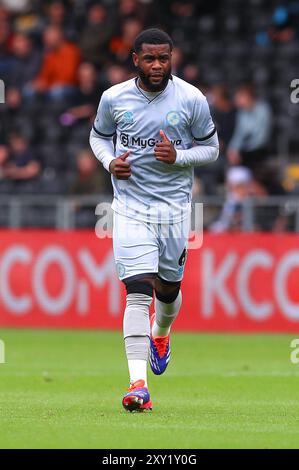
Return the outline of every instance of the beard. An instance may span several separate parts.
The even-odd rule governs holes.
[[[149,91],[154,92],[162,91],[167,85],[168,82],[171,76],[171,69],[168,70],[163,76],[162,80],[157,84],[153,84],[150,80],[150,76],[144,73],[142,69],[138,67],[137,66],[138,75],[143,84],[146,86]]]

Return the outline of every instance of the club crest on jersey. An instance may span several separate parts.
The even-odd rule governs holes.
[[[132,124],[134,121],[133,116],[133,112],[129,111],[128,111],[123,114],[123,121],[128,124]]]
[[[175,126],[179,124],[180,120],[180,116],[178,112],[174,111],[171,111],[167,113],[166,118],[168,124],[172,126]]]
[[[119,276],[119,277],[123,277],[125,275],[126,271],[126,270],[125,266],[121,263],[116,263],[116,266],[117,272]]]

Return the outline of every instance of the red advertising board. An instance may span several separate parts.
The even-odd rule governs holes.
[[[100,239],[91,231],[1,230],[0,237],[0,327],[90,328],[115,329],[121,328],[125,299],[125,287],[118,281],[114,264],[111,238]],[[217,235],[205,234],[202,248],[189,251],[183,284],[183,306],[174,329],[189,331],[283,332],[299,332],[299,237],[294,234],[229,234]]]

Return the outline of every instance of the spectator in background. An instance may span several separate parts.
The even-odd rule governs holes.
[[[14,31],[29,35],[39,44],[40,42],[41,35],[46,23],[43,13],[41,4],[37,9],[32,4],[31,7],[20,10],[13,20],[13,27]]]
[[[114,57],[116,61],[125,65],[128,67],[133,68],[131,56],[134,40],[136,36],[140,33],[143,28],[142,22],[136,18],[130,18],[123,22],[122,29],[122,35],[120,36],[113,37],[110,42],[110,50]]]
[[[110,178],[106,173],[99,165],[97,161],[94,157],[91,151],[87,149],[84,149],[78,152],[77,159],[77,175],[76,179],[70,189],[70,194],[95,194],[111,192],[111,189],[108,191]]]
[[[1,4],[3,5],[11,11],[15,13],[20,13],[25,11],[29,9],[31,5],[32,1],[30,0],[1,0]]]
[[[47,26],[56,26],[64,31],[65,37],[70,40],[74,40],[76,37],[74,25],[72,23],[72,11],[70,5],[67,12],[67,4],[68,2],[64,2],[59,0],[55,0],[50,2],[50,4],[46,6],[46,22]]]
[[[296,28],[298,24],[298,15],[299,11],[298,6],[298,2],[294,1],[289,5],[276,5],[272,15],[270,27],[266,30],[262,30],[257,32],[255,36],[256,43],[263,46],[268,45],[270,41],[275,43],[285,43],[290,42],[295,39],[296,33]]]
[[[92,152],[88,149],[79,150],[77,157],[77,175],[75,180],[69,190],[70,194],[77,195],[87,195],[111,193],[111,182],[108,173],[99,165]],[[95,216],[95,212],[93,207],[87,207],[76,203],[75,207],[75,214],[76,226],[81,227],[81,228],[94,226],[96,221]]]
[[[235,110],[226,87],[222,85],[216,85],[205,92],[208,97],[214,122],[216,126],[219,140],[220,150],[220,155],[216,162],[214,162],[213,168],[209,168],[209,166],[196,167],[194,168],[196,178],[198,179],[205,194],[209,195],[213,195],[217,194],[217,189],[219,185],[224,183],[224,178],[226,170],[227,164],[226,152],[228,143],[232,136],[235,125]]]
[[[195,86],[198,86],[200,82],[200,71],[198,65],[195,63],[190,63],[186,65],[185,65],[182,71],[182,78],[188,82],[189,83]]]
[[[209,96],[211,108],[211,113],[216,126],[219,140],[219,149],[220,155],[212,168],[208,168],[208,166],[195,169],[195,174],[202,180],[205,192],[208,194],[214,194],[218,191],[216,189],[219,183],[223,184],[227,165],[227,160],[226,156],[227,146],[232,136],[235,125],[236,117],[236,112],[229,95],[227,88],[222,85],[215,85],[209,92]]]
[[[34,138],[36,127],[32,125],[32,121],[29,119],[25,109],[22,103],[22,96],[18,88],[9,88],[6,90],[5,103],[2,105],[0,105],[0,113],[1,131],[4,135],[4,141],[11,132],[18,127],[22,134],[26,135],[30,140]]]
[[[8,158],[8,147],[2,143],[0,143],[0,181],[4,176],[4,169],[6,162]]]
[[[105,72],[104,84],[103,88],[105,89],[122,82],[130,78],[130,73],[125,66],[121,65],[113,64],[106,67]]]
[[[236,126],[231,140],[230,140],[227,154],[230,165],[243,165],[248,167],[254,172],[259,170],[264,163],[268,156],[268,146],[270,137],[272,116],[270,108],[268,104],[257,99],[252,85],[242,85],[237,90],[235,94],[235,104],[238,110],[236,120]]]
[[[277,169],[269,165],[259,170],[252,183],[252,194],[257,200],[258,204],[255,208],[254,219],[255,224],[254,229],[257,230],[271,232],[276,232],[285,231],[287,224],[287,219],[286,212],[284,207],[280,208],[277,204],[271,205],[267,204],[263,205],[263,201],[267,201],[268,196],[285,196],[286,192],[281,183]]]
[[[65,25],[66,19],[66,12],[64,3],[62,1],[56,0],[56,1],[49,2],[51,3],[47,6],[47,21],[49,25],[57,26],[62,29]]]
[[[282,4],[276,6],[274,11],[272,17],[271,25],[268,32],[270,39],[274,42],[290,42],[295,38],[296,34],[296,26],[298,29],[298,18],[299,14],[298,3],[299,2],[293,2],[293,4],[287,6]],[[294,7],[296,3],[298,8]]]
[[[8,13],[0,5],[0,76],[5,82],[9,77],[11,64],[12,62],[10,54],[10,50],[12,35],[11,30]]]
[[[217,130],[219,140],[220,150],[221,155],[225,156],[228,144],[232,137],[236,122],[236,111],[230,98],[230,96],[226,86],[222,85],[217,85],[212,87],[210,97],[211,95],[211,111]]]
[[[251,195],[252,173],[247,167],[237,166],[229,169],[226,176],[227,195],[219,218],[209,227],[210,232],[219,233],[227,231],[239,231],[242,229],[243,221],[243,207],[244,203]]]
[[[197,8],[196,2],[187,0],[183,0],[185,1],[181,1],[171,2],[171,5],[172,13],[177,16],[183,18],[191,18],[196,12],[196,6]]]
[[[65,40],[61,29],[56,26],[49,26],[45,31],[43,37],[45,51],[42,64],[41,69],[37,76],[25,89],[25,97],[30,98],[35,97],[37,93],[43,94],[53,100],[60,100],[66,98],[74,93],[75,87],[77,83],[77,72],[80,62],[81,57],[79,48],[75,45]]]
[[[137,0],[119,0],[118,5],[118,14],[120,21],[123,21],[134,16],[139,16],[140,10],[140,2]]]
[[[162,10],[164,1],[159,3],[159,8],[155,8],[154,1],[152,0],[147,0],[143,1],[137,0],[119,0],[118,5],[117,16],[116,20],[118,21],[118,28],[119,30],[126,20],[134,18],[138,18],[143,24],[148,21],[152,24],[156,23],[158,14],[157,10]]]
[[[198,33],[198,27],[199,19],[201,16],[201,12],[199,14],[200,4],[204,4],[207,2],[197,2],[190,0],[179,1],[161,2],[161,7],[164,3],[163,8],[168,8],[168,13],[164,13],[164,15],[160,17],[163,18],[163,24],[165,21],[170,21],[169,25],[167,25],[167,30],[176,31],[181,30],[181,34],[180,38],[181,42],[186,44],[192,42],[193,44],[195,38]],[[192,52],[191,47],[188,52]]]
[[[101,67],[108,60],[108,45],[110,38],[113,33],[113,27],[107,16],[107,12],[105,8],[102,4],[96,3],[90,6],[87,13],[87,20],[80,36],[80,40],[79,45],[82,52],[83,60],[93,63],[98,67]]]
[[[3,176],[8,179],[16,181],[21,181],[33,179],[39,174],[40,170],[40,164],[34,155],[25,136],[17,132],[14,132],[9,137],[9,152],[3,168]]]
[[[84,62],[79,66],[78,73],[78,87],[75,94],[72,99],[72,107],[60,116],[60,121],[63,126],[71,126],[77,123],[79,124],[88,123],[95,114],[97,103],[98,103],[103,90],[100,89],[98,83],[96,70],[94,65],[90,63]]]
[[[16,33],[13,38],[12,43],[12,48],[13,56],[12,65],[10,71],[10,77],[8,82],[9,86],[17,88],[20,90],[36,76],[39,70],[41,62],[41,58],[39,52],[35,49],[33,47],[32,41],[28,35],[23,33]]]
[[[172,52],[172,73],[177,76],[182,77],[184,62],[185,62],[184,57],[183,51],[180,47],[174,46]]]

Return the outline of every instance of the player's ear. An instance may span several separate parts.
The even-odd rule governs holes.
[[[136,67],[138,66],[138,55],[134,52],[133,51],[132,57],[135,68]]]

